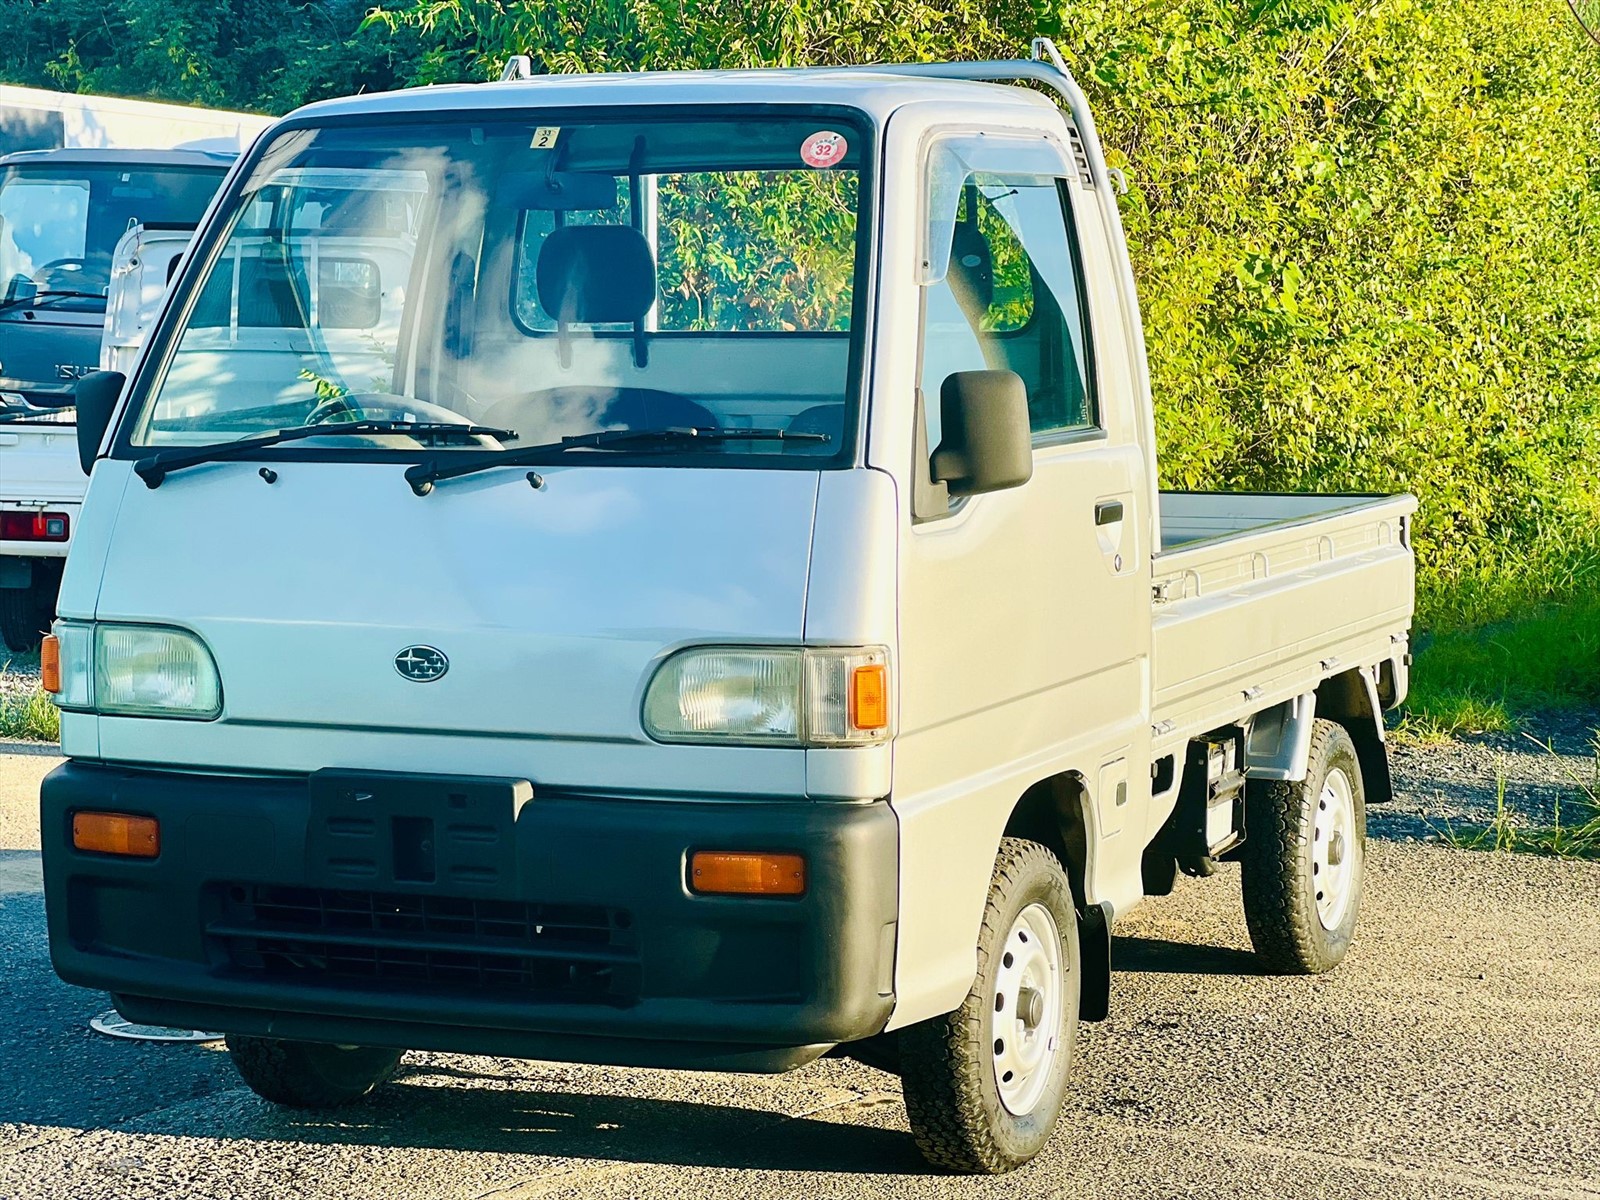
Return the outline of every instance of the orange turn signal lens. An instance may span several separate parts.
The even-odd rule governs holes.
[[[690,860],[690,885],[693,891],[704,894],[791,896],[803,894],[806,887],[806,863],[802,855],[741,852],[701,852],[693,853]]]
[[[159,822],[154,818],[118,813],[96,812],[78,812],[73,815],[72,831],[74,848],[82,851],[130,857],[155,858],[160,852]]]
[[[40,651],[41,679],[41,688],[49,694],[59,694],[61,690],[61,677],[60,644],[59,639],[53,635],[47,635],[42,639]]]
[[[886,666],[879,663],[856,666],[852,672],[849,705],[850,723],[855,730],[869,731],[884,729],[889,725],[889,704]]]

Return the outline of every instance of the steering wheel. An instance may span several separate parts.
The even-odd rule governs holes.
[[[82,258],[59,258],[45,263],[35,269],[32,279],[42,290],[85,290],[83,286],[88,277],[86,271],[86,260]]]
[[[344,421],[383,420],[403,421],[408,420],[451,423],[476,423],[475,419],[453,409],[407,397],[381,392],[362,392],[330,397],[318,403],[303,421],[306,426],[328,423],[342,417]]]

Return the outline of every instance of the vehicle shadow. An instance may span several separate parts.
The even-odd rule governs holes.
[[[193,1121],[176,1121],[170,1111],[156,1121],[161,1133],[237,1139],[442,1150],[623,1163],[780,1171],[929,1174],[909,1133],[845,1120],[837,1121],[680,1099],[516,1088],[514,1077],[422,1065],[407,1070],[360,1105],[323,1114],[278,1109],[252,1097],[230,1106],[230,1117],[197,1112]],[[484,1081],[480,1086],[441,1086],[414,1081],[442,1076]],[[124,1131],[139,1132],[140,1119],[122,1124]]]
[[[1113,939],[1112,962],[1114,971],[1142,973],[1172,973],[1243,976],[1257,976],[1265,973],[1256,955],[1250,951],[1236,948],[1183,943],[1162,939],[1119,935]]]

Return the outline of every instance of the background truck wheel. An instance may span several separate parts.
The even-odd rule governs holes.
[[[1246,840],[1240,852],[1245,916],[1254,948],[1270,969],[1287,974],[1319,974],[1333,969],[1346,954],[1356,925],[1363,883],[1366,826],[1363,782],[1355,748],[1347,732],[1337,723],[1319,719],[1314,724],[1306,778],[1300,782],[1259,782],[1250,784],[1247,795]]]
[[[43,635],[48,632],[53,615],[53,603],[48,605],[42,602],[35,588],[0,588],[0,638],[9,650],[19,653],[29,652],[37,648]]]
[[[1055,856],[1041,844],[1009,837],[1001,843],[979,937],[977,977],[965,1002],[956,1012],[906,1028],[900,1035],[900,1062],[905,1102],[912,1131],[924,1156],[935,1165],[965,1173],[1000,1174],[1025,1164],[1045,1145],[1058,1119],[1075,1045],[1081,981],[1076,912],[1065,872]]]
[[[385,1048],[335,1046],[229,1034],[225,1040],[233,1063],[249,1087],[260,1096],[277,1104],[298,1108],[331,1108],[355,1102],[392,1077],[404,1052]]]

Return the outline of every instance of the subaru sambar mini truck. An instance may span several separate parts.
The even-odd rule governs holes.
[[[357,1100],[388,1077],[407,1048],[704,1070],[785,1071],[836,1050],[898,1071],[915,1139],[932,1162],[959,1172],[1004,1172],[1040,1152],[1061,1112],[1079,1023],[1108,1012],[1112,928],[1143,897],[1238,859],[1251,938],[1273,971],[1326,972],[1347,952],[1363,892],[1365,805],[1390,797],[1381,712],[1405,696],[1413,596],[1412,497],[1160,493],[1139,310],[1109,173],[1083,95],[1043,41],[1029,60],[812,70],[521,78],[317,103],[281,120],[230,174],[130,375],[91,375],[77,391],[87,496],[44,661],[68,759],[43,785],[44,865],[52,958],[64,980],[109,991],[130,1020],[222,1030],[245,1081],[271,1101],[313,1107]]]

